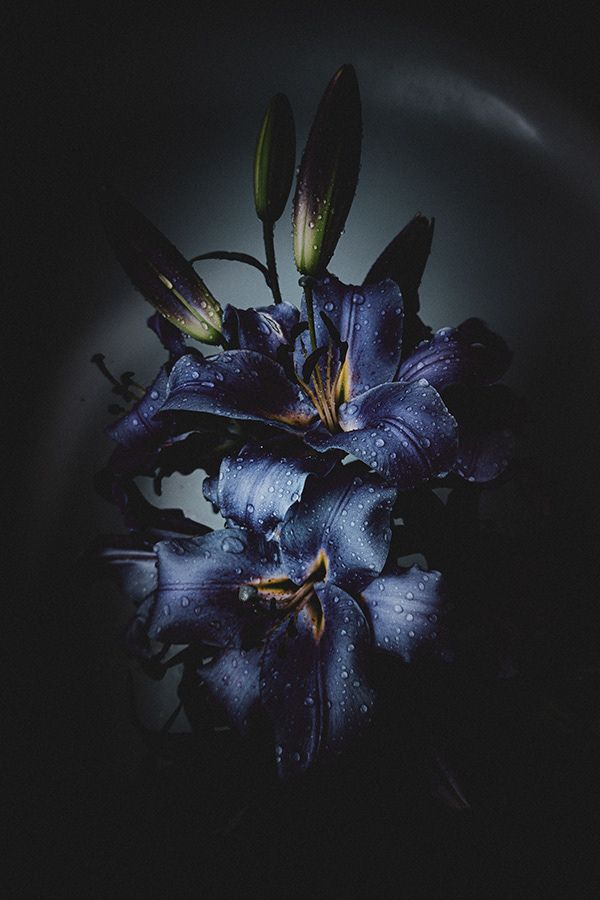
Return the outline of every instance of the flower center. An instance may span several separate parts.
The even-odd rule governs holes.
[[[311,353],[309,354],[302,340],[300,345],[305,358],[301,374],[293,371],[293,377],[311,402],[325,427],[332,433],[337,433],[341,430],[338,415],[338,408],[348,397],[349,392],[350,374],[346,356],[348,345],[341,337],[337,328],[325,312],[320,312],[321,318],[329,334],[329,339],[326,345],[317,346],[317,336],[312,291],[312,278],[304,277],[299,280],[305,291],[307,320],[305,324],[309,333]]]
[[[338,416],[338,408],[345,398],[345,386],[347,368],[345,362],[334,375],[334,351],[332,342],[330,341],[327,349],[323,348],[323,356],[326,352],[326,361],[322,366],[320,360],[318,360],[309,377],[308,381],[305,381],[298,376],[298,382],[310,400],[325,427],[332,433],[341,431]]]
[[[261,605],[268,604],[272,612],[279,613],[282,619],[289,618],[292,630],[298,615],[305,607],[310,617],[316,641],[320,638],[324,625],[324,617],[322,607],[314,587],[318,583],[326,580],[328,569],[328,558],[322,549],[300,586],[288,578],[266,580],[241,586],[239,596],[242,602],[253,602]]]

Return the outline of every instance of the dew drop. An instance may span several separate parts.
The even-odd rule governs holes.
[[[235,553],[239,553],[243,552],[244,548],[244,544],[239,538],[232,536],[227,536],[223,538],[221,543],[221,547],[224,552]]]

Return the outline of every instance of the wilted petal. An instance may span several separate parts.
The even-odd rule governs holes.
[[[498,380],[510,365],[511,353],[503,339],[490,330],[481,320],[473,318],[466,321],[456,328],[444,328],[437,331],[431,339],[418,345],[410,356],[402,362],[398,376],[398,381],[413,382],[425,377],[439,392],[456,383],[488,384]]]
[[[374,388],[340,407],[340,423],[344,431],[331,435],[322,428],[311,431],[306,437],[307,443],[319,450],[337,448],[356,456],[401,490],[409,489],[451,467],[456,457],[457,441],[457,425],[436,390],[424,381],[411,384],[387,384]]]
[[[448,634],[443,621],[447,608],[447,600],[444,583],[439,572],[422,570],[417,565],[408,569],[387,571],[370,583],[360,594],[368,609],[370,624],[376,645],[379,649],[396,654],[408,663],[428,654],[438,655],[445,659],[451,659]]]
[[[243,633],[254,613],[246,608],[239,599],[239,589],[241,585],[282,574],[279,567],[277,547],[239,528],[230,528],[213,532],[202,537],[161,542],[156,545],[158,561],[158,585],[155,604],[150,624],[150,637],[164,642],[183,643],[202,642],[222,647],[241,646]]]
[[[282,528],[280,539],[283,562],[291,578],[299,584],[303,582],[317,559],[326,554],[327,579],[346,589],[359,589],[381,571],[386,559],[391,538],[390,513],[396,494],[395,489],[385,486],[379,478],[369,475],[361,479],[351,467],[340,466],[325,479],[314,477],[307,481],[299,505],[291,508]]]
[[[520,428],[526,412],[524,402],[506,385],[497,384],[489,386],[454,386],[445,391],[445,399],[456,418],[459,426],[459,442],[457,458],[454,469],[460,476],[470,481],[482,483],[495,479],[507,468],[514,454],[516,446],[515,432]]]
[[[397,285],[390,279],[364,286],[345,285],[333,276],[327,276],[313,286],[313,298],[317,346],[327,347],[330,342],[329,332],[320,314],[322,312],[329,318],[347,345],[343,375],[344,381],[343,398],[354,397],[370,388],[395,379],[400,361],[403,318],[403,300]],[[295,354],[296,370],[301,370],[304,357],[298,344]],[[306,300],[303,296],[301,317],[306,320]],[[334,348],[335,354],[335,375],[339,366],[339,352]],[[321,369],[325,373],[326,363],[321,362]]]
[[[230,456],[223,459],[218,477],[205,480],[205,495],[220,511],[224,517],[253,530],[265,533],[272,531],[284,518],[290,506],[299,500],[309,473],[324,475],[334,466],[338,454],[316,454],[299,441],[283,437],[261,444],[246,444],[236,456]]]
[[[229,347],[256,351],[276,359],[278,349],[292,343],[291,332],[299,320],[299,311],[297,307],[286,302],[256,309],[242,309],[229,305],[225,307],[223,322],[223,334]]]
[[[264,651],[261,675],[261,700],[272,721],[276,746],[276,761],[280,775],[286,777],[306,770],[321,752],[339,752],[370,718],[374,695],[365,682],[365,659],[371,640],[368,624],[356,601],[334,584],[317,585],[318,594],[324,618],[324,629],[319,640],[315,638],[312,621],[305,609],[298,615],[295,632],[290,634],[286,620],[271,634]]]
[[[106,433],[117,443],[126,447],[133,447],[151,444],[156,445],[169,434],[170,428],[169,420],[156,415],[161,409],[167,394],[168,375],[164,368],[161,368],[157,377],[147,390],[142,398],[136,402],[130,410],[115,422],[106,428]]]
[[[233,350],[200,360],[191,355],[183,357],[173,367],[169,381],[168,398],[162,409],[205,413],[241,419],[257,420],[301,429],[306,427],[315,416],[314,410],[300,393],[298,388],[287,378],[281,366],[265,355],[247,350]]]
[[[246,732],[253,713],[259,705],[260,699],[259,689],[262,648],[251,648],[247,650],[237,648],[221,651],[213,661],[199,669],[199,676],[206,685],[212,695],[224,709],[228,718],[241,733]]]
[[[461,477],[472,482],[483,483],[488,482],[496,478],[504,472],[514,455],[516,442],[514,433],[508,429],[484,433],[461,433],[457,457],[454,469]]]

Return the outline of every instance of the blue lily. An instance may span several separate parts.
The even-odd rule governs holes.
[[[355,455],[400,489],[407,489],[452,467],[457,449],[457,425],[438,393],[426,380],[399,381],[403,312],[402,298],[396,284],[390,280],[360,288],[344,285],[331,275],[314,284],[312,295],[316,352],[307,346],[306,335],[296,335],[302,324],[290,327],[294,316],[289,310],[288,336],[271,332],[269,346],[254,350],[266,336],[264,314],[253,310],[254,320],[244,320],[244,346],[209,357],[188,354],[176,362],[169,379],[167,399],[162,410],[206,413],[267,423],[303,436],[306,443],[318,451],[336,449]],[[299,316],[302,322],[308,317],[305,300]]]
[[[438,621],[444,614],[444,590],[439,573],[397,568],[387,562],[391,536],[390,513],[397,492],[372,473],[361,479],[353,466],[339,466],[324,479],[313,474],[306,478],[301,497],[292,503],[285,514],[277,541],[236,525],[198,537],[161,541],[154,546],[155,580],[134,620],[138,643],[140,628],[152,640],[182,644],[202,644],[214,648],[214,659],[201,667],[198,674],[235,726],[244,733],[261,712],[271,721],[278,772],[285,777],[302,772],[323,754],[340,751],[371,719],[374,697],[367,678],[368,654],[381,648],[411,662],[427,651],[444,655],[443,632]],[[249,495],[255,502],[259,491],[269,496],[268,481],[257,487],[265,466],[260,455],[246,454],[239,468],[226,468],[221,480],[235,518],[245,517]],[[148,585],[148,556],[146,552],[138,562],[132,557],[127,572],[130,582],[137,562]],[[279,464],[284,472],[290,468],[288,461]],[[117,558],[123,567],[123,551]]]

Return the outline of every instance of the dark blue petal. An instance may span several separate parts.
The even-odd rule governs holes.
[[[340,466],[324,480],[314,476],[308,480],[298,506],[291,508],[282,528],[280,542],[283,561],[289,576],[298,584],[302,583],[318,558],[325,552],[327,560],[327,579],[346,589],[359,589],[380,572],[386,560],[391,537],[390,514],[396,495],[395,489],[385,486],[380,479],[372,475],[361,478],[349,467]]]
[[[413,382],[423,378],[440,391],[451,385],[459,383],[489,384],[497,380],[504,374],[510,363],[511,353],[503,339],[490,330],[481,320],[473,318],[464,322],[457,328],[444,328],[436,332],[433,337],[417,346],[411,355],[402,362],[398,376],[398,381]]]
[[[325,313],[338,331],[341,339],[348,344],[344,369],[344,398],[353,397],[374,386],[394,380],[400,363],[403,315],[403,301],[397,284],[389,279],[373,284],[362,286],[345,285],[332,275],[314,284],[313,293],[317,346],[328,346],[330,339],[329,333],[320,313]],[[301,371],[304,358],[299,343],[295,353],[296,370]],[[306,319],[306,300],[302,300],[302,319]],[[325,369],[325,363],[321,362],[321,368]],[[303,340],[307,349],[307,338]]]
[[[199,675],[208,688],[211,694],[224,709],[231,723],[243,734],[247,731],[252,715],[259,706],[260,698],[259,683],[262,648],[253,648],[246,650],[237,648],[222,651],[215,660],[199,670]]]
[[[152,654],[147,631],[148,618],[152,608],[158,579],[156,553],[138,540],[127,536],[115,536],[107,540],[103,540],[92,550],[91,555],[94,569],[101,575],[106,575],[115,581],[124,595],[137,606],[135,613],[128,623],[125,632],[125,647],[129,655],[147,659]]]
[[[411,384],[387,384],[373,389],[341,407],[339,417],[343,432],[330,434],[321,428],[310,432],[306,437],[307,443],[319,450],[337,448],[358,457],[401,490],[406,490],[450,468],[455,461],[457,446],[457,426],[436,390],[424,381]]]
[[[251,419],[279,424],[285,427],[305,428],[315,416],[314,410],[301,393],[299,388],[288,379],[280,365],[263,354],[247,350],[224,351],[218,355],[202,359],[190,355],[182,357],[174,366],[169,381],[168,398],[162,409],[206,413],[241,419]]]
[[[448,604],[443,579],[438,571],[423,571],[417,565],[408,569],[387,571],[368,585],[362,592],[362,598],[368,609],[370,623],[376,645],[379,649],[399,655],[405,662],[410,663],[425,655],[437,655],[448,661],[452,658],[448,632],[444,622]]]
[[[459,445],[457,459],[453,469],[462,477],[473,482],[487,482],[499,476],[507,467],[514,454],[516,445],[515,433],[521,426],[526,413],[525,404],[505,385],[497,384],[489,386],[454,386],[445,391],[444,398],[457,420],[459,427]]]
[[[239,586],[265,578],[283,576],[278,563],[277,547],[241,529],[231,528],[216,531],[202,537],[161,542],[156,545],[158,561],[158,585],[155,604],[150,624],[150,637],[164,642],[183,643],[201,642],[222,647],[240,647],[244,631],[255,613],[239,600]]]
[[[170,433],[170,423],[168,419],[156,415],[161,409],[167,395],[168,376],[164,368],[161,368],[155,380],[146,391],[143,397],[123,416],[114,423],[106,428],[106,433],[117,443],[126,447],[133,447],[159,443]]]
[[[515,451],[516,442],[514,433],[509,429],[484,433],[476,432],[470,432],[460,429],[459,444],[456,462],[453,468],[461,477],[471,482],[483,483],[491,481],[501,475],[510,463]]]
[[[262,702],[272,721],[276,746],[276,760],[279,774],[285,777],[305,771],[319,754],[339,751],[370,719],[374,695],[365,682],[365,658],[371,642],[371,635],[364,615],[355,601],[334,584],[316,586],[324,618],[324,629],[319,640],[315,638],[312,620],[305,609],[298,615],[295,633],[289,634],[287,620],[274,630],[266,644],[262,664],[260,689]]]
[[[139,604],[157,588],[157,559],[155,551],[144,546],[141,542],[127,536],[115,536],[97,546],[93,552],[94,563],[100,574],[106,574],[115,581],[123,593],[129,600]]]
[[[238,524],[263,533],[271,532],[284,518],[290,506],[299,500],[309,473],[324,475],[334,466],[338,453],[317,455],[300,442],[291,438],[284,437],[260,444],[246,444],[236,456],[230,456],[223,459],[218,478],[205,480],[205,495],[217,508],[226,519],[231,519]]]
[[[152,654],[152,650],[148,634],[148,625],[154,602],[154,598],[151,593],[141,603],[127,625],[125,631],[125,649],[129,656],[145,659],[149,659]]]
[[[279,348],[291,344],[291,331],[299,320],[299,309],[286,301],[282,303],[255,309],[242,309],[229,305],[225,308],[223,321],[222,332],[230,348],[253,350],[275,358]]]

